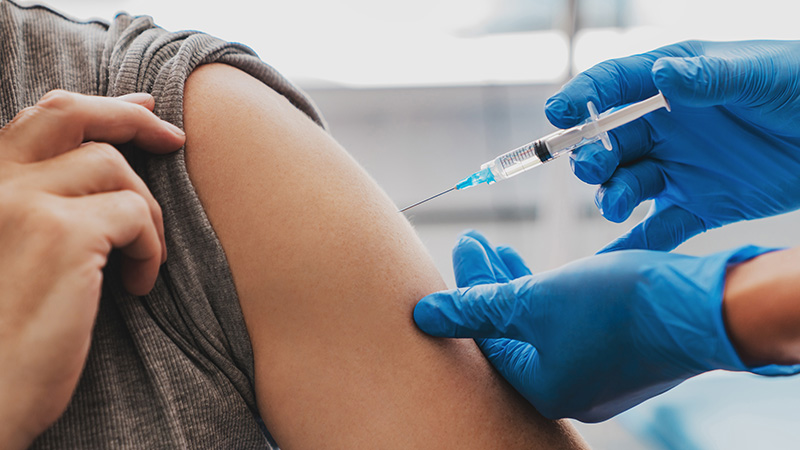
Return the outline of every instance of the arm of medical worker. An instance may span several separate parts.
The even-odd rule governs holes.
[[[600,110],[645,99],[661,91],[671,104],[672,112],[657,111],[611,132],[613,151],[608,152],[598,143],[586,146],[571,155],[574,173],[588,184],[601,184],[594,199],[603,216],[614,222],[625,221],[638,204],[647,199],[656,199],[647,219],[603,250],[630,248],[669,250],[698,233],[733,222],[780,214],[800,207],[800,132],[796,119],[800,111],[800,41],[699,42],[687,41],[638,55],[603,62],[578,75],[547,101],[545,112],[550,121],[558,127],[571,127],[587,117],[586,103],[592,100]]]
[[[800,258],[800,247],[769,253],[742,264],[730,268],[727,273],[723,309],[723,313],[729,335],[743,361],[751,365],[778,364],[800,364],[800,293],[800,280],[797,269]]]
[[[491,247],[484,237],[473,231],[463,236],[454,250],[454,265],[459,289],[436,293],[423,298],[415,308],[414,317],[421,330],[438,337],[476,337],[482,351],[503,376],[545,416],[551,418],[571,417],[588,423],[605,420],[671,388],[693,376],[715,369],[756,372],[767,375],[782,375],[800,372],[800,366],[748,366],[740,357],[753,364],[800,364],[800,307],[797,302],[798,282],[796,272],[800,249],[777,251],[750,246],[702,257],[641,250],[618,251],[584,258],[555,270],[533,275],[513,249]],[[777,328],[765,334],[764,326]]]

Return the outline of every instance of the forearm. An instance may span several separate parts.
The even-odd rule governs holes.
[[[768,253],[730,268],[727,273],[723,304],[723,314],[729,336],[743,362],[751,367],[768,364],[796,364],[800,362],[800,247]]]

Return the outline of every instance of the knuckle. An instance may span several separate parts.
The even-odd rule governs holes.
[[[126,107],[129,108],[129,122],[139,128],[147,127],[151,127],[156,124],[161,127],[161,119],[156,115],[142,105],[134,104],[127,104]]]
[[[93,164],[97,166],[103,173],[109,173],[119,175],[126,173],[130,167],[127,161],[121,153],[113,146],[109,144],[96,142],[86,146],[86,150]]]
[[[12,120],[1,129],[0,130],[0,137],[7,132],[12,128],[21,124],[25,122],[34,116],[35,116],[38,110],[37,106],[29,106],[19,111]]]
[[[122,101],[116,101],[115,109],[119,109],[120,114],[116,116],[115,123],[116,126],[120,126],[128,124],[140,124],[154,119],[155,115],[144,106]]]
[[[46,204],[29,213],[28,217],[32,218],[35,222],[40,224],[49,234],[53,234],[64,235],[66,231],[70,229],[70,214],[65,214],[63,210],[51,204]]]
[[[34,114],[37,109],[35,105],[33,106],[29,106],[21,110],[15,117],[14,121],[18,121],[23,119]]]
[[[142,105],[126,103],[126,104],[130,109],[135,118],[141,120],[141,121],[148,120],[156,119],[157,117],[149,110]]]
[[[74,229],[72,216],[64,211],[56,202],[50,201],[45,196],[32,196],[26,201],[17,202],[14,206],[16,220],[27,230],[46,239],[60,241]]]
[[[65,110],[72,109],[76,103],[78,94],[58,89],[47,92],[37,103],[36,107],[44,109],[57,110]]]
[[[125,208],[128,208],[131,213],[137,217],[150,217],[150,207],[146,199],[136,192],[132,190],[122,190],[124,191],[119,191],[121,204],[123,204]]]

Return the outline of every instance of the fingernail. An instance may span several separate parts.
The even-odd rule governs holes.
[[[131,103],[142,105],[145,105],[152,101],[153,99],[152,95],[148,93],[139,92],[137,93],[133,93],[124,95],[117,98],[117,99]]]
[[[180,137],[185,137],[185,133],[183,130],[169,122],[165,121],[161,121],[166,125],[164,126],[175,134]]]

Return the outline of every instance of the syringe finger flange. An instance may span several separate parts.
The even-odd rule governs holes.
[[[600,130],[597,123],[599,116],[598,112],[593,102],[589,101],[587,104],[587,109],[590,115],[589,121],[597,131],[595,136],[601,141],[603,145],[606,150],[611,151],[612,147],[608,133]]]

